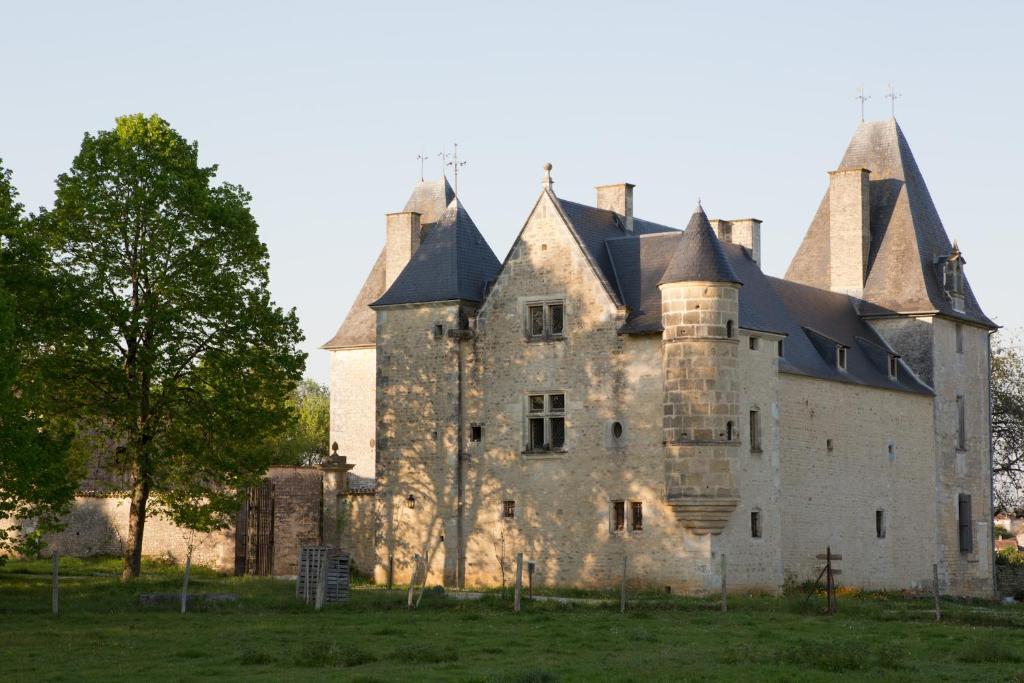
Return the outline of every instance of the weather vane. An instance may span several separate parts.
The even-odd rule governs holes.
[[[421,182],[424,181],[424,162],[429,158],[421,153],[417,156],[417,160],[419,160],[421,167]]]
[[[866,100],[870,99],[870,96],[866,96],[864,93],[864,89],[863,85],[858,88],[858,95],[855,99],[860,100],[861,116],[861,122],[864,122],[865,118],[865,104]]]
[[[902,96],[901,93],[896,92],[892,83],[889,83],[888,88],[888,93],[885,97],[891,100],[891,109],[892,117],[895,118],[895,101]]]
[[[452,155],[447,155],[443,150],[440,155],[444,164],[444,165],[453,167],[454,181],[454,193],[457,198],[458,194],[458,180],[460,167],[466,165],[467,161],[459,161],[458,154],[458,144],[454,142],[454,151]]]

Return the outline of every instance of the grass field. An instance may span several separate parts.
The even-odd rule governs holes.
[[[640,595],[623,616],[615,606],[564,605],[551,602],[525,603],[523,613],[512,614],[510,601],[494,594],[477,601],[459,601],[428,590],[418,611],[405,610],[405,594],[364,586],[353,589],[351,604],[316,613],[295,601],[292,583],[266,579],[224,577],[200,570],[191,584],[194,592],[229,592],[238,595],[238,602],[195,606],[185,617],[177,613],[177,605],[140,606],[139,592],[174,592],[180,588],[180,569],[150,562],[141,580],[125,586],[116,580],[116,560],[63,561],[62,615],[50,616],[49,562],[12,562],[0,569],[0,681],[187,680],[210,678],[241,680],[310,680],[595,681],[757,680],[780,681],[829,680],[1024,681],[1024,607],[944,601],[944,623],[934,624],[929,602],[882,595],[840,598],[838,616],[821,616],[822,600],[806,606],[802,597],[730,597],[730,612],[721,614],[712,600]]]

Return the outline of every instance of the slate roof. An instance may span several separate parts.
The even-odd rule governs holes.
[[[891,350],[862,318],[850,297],[766,276],[752,259],[748,250],[739,245],[720,243],[721,250],[736,278],[744,284],[739,291],[739,324],[743,329],[784,335],[784,355],[780,360],[780,371],[836,381],[921,393],[930,393],[929,388],[918,381],[902,361],[896,382],[888,378],[888,357]],[[661,295],[658,285],[675,254],[683,242],[685,233],[669,228],[667,232],[639,237],[624,237],[607,241],[607,248],[615,269],[622,297],[629,310],[627,321],[620,331],[629,334],[661,333]],[[846,373],[838,370],[828,348],[819,349],[811,338],[814,332],[849,347]]]
[[[320,347],[327,350],[335,349],[375,345],[376,337],[376,314],[369,306],[385,293],[385,253],[382,249],[348,313],[335,335]],[[421,214],[421,230],[427,233],[454,198],[454,193],[446,178],[432,181],[421,181],[416,184],[402,211],[414,211]]]
[[[905,136],[895,120],[860,123],[838,168],[842,170],[865,168],[869,170],[871,239],[863,298],[875,304],[861,313],[881,314],[934,311],[991,327],[996,326],[982,311],[969,285],[965,283],[965,311],[953,311],[952,302],[943,290],[941,271],[937,264],[951,252],[951,244]],[[786,274],[785,279],[827,289],[830,257],[828,191],[827,191]]]
[[[406,266],[387,291],[370,305],[374,307],[400,304],[458,300],[479,302],[483,300],[486,288],[494,279],[500,267],[500,263],[457,197],[449,205],[423,237],[421,243]]]
[[[738,278],[724,252],[721,244],[711,227],[703,208],[698,204],[685,231],[678,241],[674,254],[661,278],[660,283],[693,281],[742,283]]]

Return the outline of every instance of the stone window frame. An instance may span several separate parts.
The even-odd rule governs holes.
[[[884,508],[880,507],[875,510],[875,536],[876,540],[885,540],[887,535],[888,521],[888,516]]]
[[[962,355],[964,352],[964,327],[962,323],[956,321],[955,326],[955,343],[956,353]]]
[[[641,534],[643,530],[643,501],[624,498],[611,499],[609,506],[609,533],[614,535]]]
[[[754,454],[759,454],[763,452],[762,443],[763,433],[761,419],[761,410],[756,406],[751,406],[749,413],[749,421],[748,425],[750,446],[750,452]]]
[[[516,518],[516,500],[502,500],[502,519],[506,522],[513,522]]]
[[[784,339],[779,339],[777,342],[777,357],[781,358],[785,358],[785,348]]]
[[[758,540],[763,539],[764,535],[763,512],[759,507],[753,507],[750,512],[750,524],[751,540]]]
[[[760,337],[756,335],[750,335],[748,339],[748,344],[749,350],[754,351],[760,351]]]
[[[525,397],[524,414],[524,444],[523,455],[542,456],[557,454],[563,454],[567,452],[566,443],[566,411],[567,395],[564,390],[540,390],[528,392]],[[534,445],[534,420],[543,420],[543,439],[544,447],[537,449]],[[560,445],[556,446],[551,445],[553,441],[554,426],[560,419],[561,425],[561,432],[562,440]],[[543,408],[536,409],[534,399],[542,396]],[[561,397],[561,409],[558,409],[554,397]]]
[[[898,380],[898,361],[899,357],[894,354],[889,354],[888,359],[888,375],[891,380]]]
[[[967,440],[966,429],[966,400],[965,395],[959,393],[956,397],[956,450],[962,452],[967,450],[966,445]]]
[[[470,428],[469,441],[472,443],[478,443],[482,441],[483,429],[483,425],[480,423],[471,423]]]
[[[848,367],[848,347],[842,344],[836,344],[836,365],[837,369],[843,372],[846,372]]]
[[[525,300],[523,310],[524,336],[528,342],[537,342],[560,341],[565,339],[566,319],[567,307],[565,303],[565,297],[552,296],[546,297],[532,298]],[[541,333],[534,333],[534,309],[541,309]],[[559,331],[554,331],[555,319],[553,313],[554,308],[559,308],[561,312],[560,327]]]

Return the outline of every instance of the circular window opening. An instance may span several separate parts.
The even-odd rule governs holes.
[[[612,423],[612,434],[615,439],[621,438],[623,433],[623,427],[622,422],[616,421]]]

